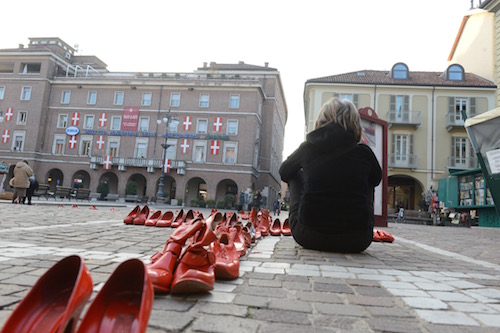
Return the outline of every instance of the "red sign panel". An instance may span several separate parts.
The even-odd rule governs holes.
[[[139,107],[124,107],[122,119],[121,130],[124,131],[136,131],[138,127],[139,109]]]

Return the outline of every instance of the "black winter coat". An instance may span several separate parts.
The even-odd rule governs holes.
[[[282,163],[279,171],[283,181],[287,182],[291,179],[302,169],[304,185],[299,210],[299,218],[304,227],[309,227],[321,233],[335,234],[365,230],[373,227],[373,189],[380,183],[382,174],[381,168],[372,150],[366,145],[357,143],[353,136],[338,124],[328,124],[309,133],[304,143]]]

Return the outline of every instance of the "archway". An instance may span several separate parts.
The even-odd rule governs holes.
[[[225,195],[230,194],[234,195],[235,199],[236,200],[238,196],[238,189],[237,185],[233,180],[229,179],[224,179],[217,184],[215,200],[217,202],[221,201],[225,201]]]
[[[90,187],[90,176],[88,172],[83,170],[79,170],[73,175],[72,179],[74,188],[82,188],[89,189]]]
[[[197,177],[194,177],[187,182],[185,198],[185,202],[187,206],[191,204],[191,200],[201,200],[206,201],[207,199],[207,185],[205,181],[201,178]]]
[[[52,169],[48,172],[47,177],[47,183],[49,186],[51,191],[55,191],[57,185],[62,186],[63,184],[64,176],[63,172],[59,169]]]
[[[145,177],[141,174],[134,174],[128,179],[127,184],[127,188],[129,185],[129,183],[134,182],[136,185],[136,193],[134,194],[141,195],[145,195],[146,193],[147,185],[147,181]]]
[[[109,193],[116,194],[117,194],[118,184],[118,178],[115,173],[111,172],[107,172],[100,176],[99,183],[106,181],[109,185]]]
[[[176,182],[175,180],[172,176],[166,175],[164,177],[164,186],[163,190],[166,200],[177,199],[176,196]],[[157,194],[160,180],[159,178],[156,183],[156,186],[154,196]]]
[[[424,188],[418,180],[409,176],[401,175],[395,175],[388,177],[388,207],[397,210],[401,208],[412,210],[416,210],[421,209],[420,205],[422,198],[422,193],[424,192]]]

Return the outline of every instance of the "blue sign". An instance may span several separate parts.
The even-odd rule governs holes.
[[[78,127],[74,126],[70,126],[66,128],[66,131],[65,129],[67,135],[71,136],[78,135],[80,131]]]

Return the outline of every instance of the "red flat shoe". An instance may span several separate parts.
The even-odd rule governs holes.
[[[394,237],[389,233],[383,230],[375,229],[373,231],[373,241],[378,242],[390,242],[390,243],[394,242]]]
[[[156,226],[162,214],[161,210],[157,210],[146,220],[144,224],[147,226]]]
[[[286,236],[291,236],[292,234],[290,227],[289,220],[290,219],[286,218],[283,223],[281,229],[281,233]]]
[[[7,320],[1,331],[3,333],[21,332],[23,333],[48,332],[52,333],[73,332],[75,328],[85,304],[92,294],[93,283],[85,263],[81,257],[74,255],[63,259],[50,268],[36,283]]]
[[[141,209],[139,205],[137,205],[127,216],[126,218],[125,216],[124,223],[127,224],[132,224],[134,219],[140,211]]]
[[[172,211],[168,211],[164,213],[157,222],[156,225],[156,227],[170,227],[172,223],[174,216],[173,212]]]
[[[269,230],[269,233],[273,236],[280,236],[282,232],[281,222],[279,218],[276,218],[271,226]]]
[[[123,332],[138,333],[146,332],[151,311],[154,299],[154,291],[148,276],[146,268],[143,262],[138,259],[129,259],[118,266],[104,285],[90,305],[82,320],[78,329],[77,333]]]
[[[147,219],[150,212],[148,205],[145,205],[143,208],[137,215],[133,220],[133,224],[136,225],[144,225]]]

